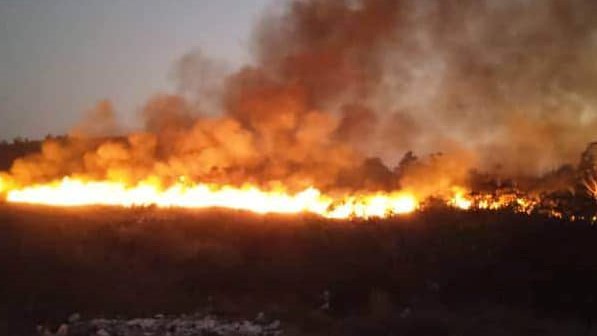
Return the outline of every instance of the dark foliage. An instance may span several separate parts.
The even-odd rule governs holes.
[[[41,141],[32,141],[25,139],[17,138],[11,143],[5,142],[7,141],[0,142],[0,171],[4,171],[9,170],[14,160],[23,156],[37,152],[41,149]]]

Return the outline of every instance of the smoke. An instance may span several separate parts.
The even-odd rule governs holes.
[[[120,133],[121,131],[115,116],[114,108],[111,102],[107,100],[102,100],[97,103],[95,107],[88,111],[84,119],[70,130],[69,135],[74,138],[93,138],[113,136]]]
[[[597,20],[597,3],[591,0],[304,0],[288,1],[280,11],[270,11],[257,26],[254,35],[254,62],[234,72],[198,50],[183,57],[173,71],[179,82],[179,95],[157,94],[141,110],[145,130],[104,141],[51,140],[44,145],[41,153],[16,161],[10,173],[19,181],[42,181],[66,175],[116,179],[133,183],[151,177],[167,184],[183,176],[199,181],[237,184],[254,183],[272,187],[282,183],[290,189],[314,186],[324,189],[378,189],[404,187],[434,193],[455,184],[466,184],[468,172],[473,169],[509,176],[539,175],[575,161],[586,144],[594,139],[597,122]],[[116,128],[112,122],[101,123],[91,120],[76,128],[78,135],[104,136]],[[421,157],[416,163],[393,168],[410,150]],[[97,106],[98,116],[111,116],[112,107],[106,101]]]
[[[386,63],[377,91],[369,97],[370,104],[383,116],[399,116],[395,123],[400,128],[405,117],[417,131],[408,137],[410,143],[402,144],[418,152],[447,151],[456,146],[471,153],[481,169],[508,175],[534,175],[554,169],[565,163],[576,162],[579,154],[589,141],[593,140],[596,123],[595,96],[592,89],[596,78],[597,24],[590,18],[597,13],[597,3],[590,1],[422,1],[411,4],[406,17],[397,23],[399,35],[380,56]],[[392,152],[377,145],[380,154],[392,160]]]
[[[221,98],[223,94],[225,79],[231,72],[230,68],[225,62],[208,57],[202,50],[196,49],[184,55],[177,62],[171,74],[172,78],[176,80],[178,91],[189,103],[201,109],[204,113],[212,115],[221,114],[223,110]]]

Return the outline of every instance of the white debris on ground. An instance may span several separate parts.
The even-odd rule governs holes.
[[[100,318],[88,320],[71,319],[68,329],[68,336],[198,336],[202,335],[241,336],[275,336],[282,335],[281,325],[278,320],[270,321],[257,320],[253,321],[245,320],[227,320],[208,315],[193,315],[171,316],[157,315],[153,318],[117,319],[108,319]]]

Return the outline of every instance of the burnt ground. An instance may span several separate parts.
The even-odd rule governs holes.
[[[123,209],[113,208],[74,208],[66,209],[0,204],[0,326],[2,334],[29,335],[37,324],[55,325],[75,311],[87,317],[152,316],[157,313],[176,314],[202,311],[224,316],[255,316],[259,311],[278,318],[287,326],[288,334],[305,335],[322,334],[483,335],[570,334],[586,335],[597,315],[597,228],[589,224],[502,212],[463,212],[445,209],[433,209],[414,215],[387,220],[336,222],[309,216],[262,216],[223,210],[163,210],[152,208]],[[321,309],[325,291],[329,292],[330,310]]]

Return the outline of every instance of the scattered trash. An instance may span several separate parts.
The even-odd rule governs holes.
[[[61,324],[57,329],[55,333],[54,334],[51,330],[44,326],[38,325],[36,329],[38,334],[38,335],[47,336],[65,336],[69,335],[69,326],[66,324]]]
[[[96,333],[96,336],[110,336],[110,335],[107,331],[103,329],[99,329]]]
[[[38,326],[38,334],[45,336],[126,336],[165,335],[176,336],[207,335],[238,336],[277,336],[282,334],[281,323],[278,319],[268,323],[264,313],[259,313],[254,321],[221,319],[211,315],[190,315],[170,316],[158,314],[151,318],[115,319],[96,318],[86,321],[72,315],[68,319],[74,321],[71,325],[62,324],[56,333],[51,333],[46,327]]]

